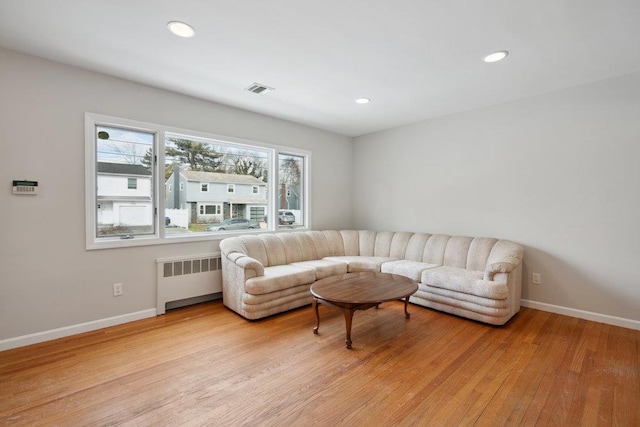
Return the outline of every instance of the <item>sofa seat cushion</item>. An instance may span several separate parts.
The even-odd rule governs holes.
[[[381,267],[381,272],[386,273],[401,275],[418,282],[421,280],[422,272],[427,269],[438,267],[438,265],[414,261],[401,260],[385,262]]]
[[[258,319],[300,307],[311,304],[312,302],[312,296],[309,291],[309,284],[267,294],[255,295],[244,293],[242,305],[242,315],[248,319]]]
[[[381,265],[387,262],[396,260],[397,258],[372,256],[334,256],[322,258],[322,259],[333,261],[342,262],[347,264],[348,272],[371,271],[376,272],[380,272]]]
[[[492,299],[506,299],[508,296],[508,289],[506,284],[487,280],[483,280],[483,271],[469,270],[462,268],[442,266],[437,268],[429,269],[422,271],[421,282],[432,287],[450,290]]]
[[[286,302],[308,296],[311,298],[310,289],[311,284],[302,285],[276,291],[265,294],[254,294],[244,293],[242,298],[243,308],[248,311],[256,310],[254,306],[256,306],[273,303],[277,305],[277,302]]]
[[[278,291],[302,285],[314,283],[315,279],[315,272],[312,268],[299,266],[287,265],[279,265],[264,268],[264,276],[253,277],[245,281],[245,291],[250,294],[259,295]]]
[[[481,311],[486,314],[491,314],[498,310],[504,310],[508,309],[509,304],[506,299],[498,299],[482,297],[481,296],[440,288],[430,286],[420,283],[418,290],[415,295],[422,298],[428,298],[439,301],[438,297],[442,297],[446,299],[449,304],[467,308],[464,304],[468,303],[473,305],[476,309]]]
[[[512,314],[508,308],[499,308],[487,307],[483,305],[461,300],[418,290],[415,294],[410,297],[410,302],[441,311],[487,323],[497,325],[502,325],[511,318]],[[439,289],[433,287],[430,289]],[[463,295],[459,292],[458,295]]]
[[[323,259],[321,260],[316,260],[304,261],[292,263],[289,265],[302,267],[307,268],[312,268],[315,272],[316,276],[316,280],[319,280],[329,276],[347,274],[347,263],[342,262]]]

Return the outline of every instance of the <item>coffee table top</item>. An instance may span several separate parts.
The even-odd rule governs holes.
[[[315,282],[311,287],[311,294],[317,298],[331,302],[360,304],[375,303],[404,298],[416,292],[418,288],[417,283],[410,279],[403,276],[376,272],[357,272],[341,275],[331,276]]]

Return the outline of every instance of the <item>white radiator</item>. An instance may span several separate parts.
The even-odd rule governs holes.
[[[220,253],[193,255],[192,256],[157,259],[157,305],[156,310],[158,315],[164,314],[167,308],[167,303],[180,301],[200,297],[209,297],[200,300],[219,298],[222,291],[222,281]],[[176,304],[173,306],[187,305],[188,301],[183,304]]]

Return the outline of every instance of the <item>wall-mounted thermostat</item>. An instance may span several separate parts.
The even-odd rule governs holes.
[[[34,195],[38,194],[38,181],[17,180],[13,180],[13,194],[23,194]]]

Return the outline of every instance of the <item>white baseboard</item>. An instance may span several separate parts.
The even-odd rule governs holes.
[[[7,339],[0,340],[0,351],[2,351],[29,345],[69,336],[130,322],[156,316],[156,308],[145,310],[93,321],[26,335]]]
[[[521,303],[522,306],[540,310],[588,320],[636,330],[640,330],[640,321],[602,314],[565,307],[523,299],[522,298]]]

